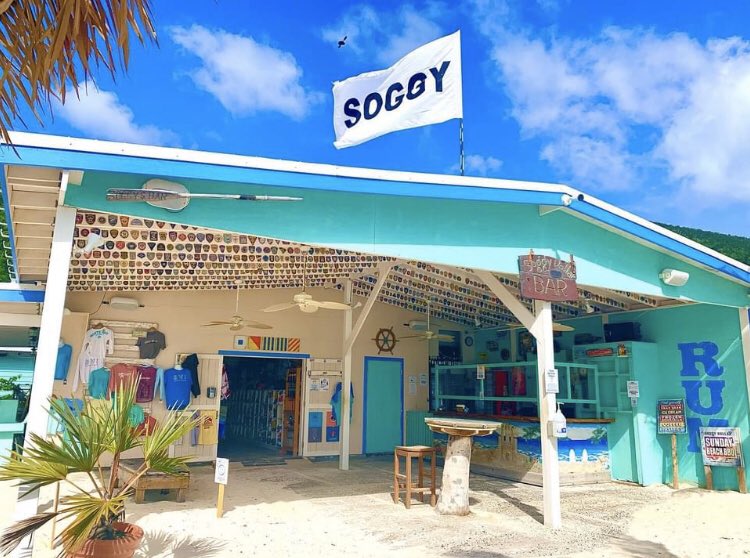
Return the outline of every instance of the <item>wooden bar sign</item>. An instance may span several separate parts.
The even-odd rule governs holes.
[[[571,301],[578,301],[578,296],[576,277],[576,266],[572,256],[568,262],[548,256],[536,255],[532,253],[519,257],[520,286],[521,296],[532,299],[554,302]]]

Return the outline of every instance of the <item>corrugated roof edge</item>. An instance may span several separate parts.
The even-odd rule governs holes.
[[[20,146],[162,160],[176,161],[309,174],[399,182],[457,186],[472,188],[493,188],[510,190],[546,192],[570,195],[573,201],[567,209],[582,214],[669,251],[690,259],[717,272],[750,285],[750,267],[727,256],[633,214],[566,185],[492,178],[473,177],[374,169],[303,162],[230,154],[59,136],[22,132],[11,132],[12,143]],[[688,250],[679,250],[680,245]]]

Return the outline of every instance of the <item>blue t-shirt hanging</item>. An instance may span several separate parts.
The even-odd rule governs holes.
[[[110,379],[110,370],[106,368],[99,368],[90,372],[88,384],[88,392],[91,397],[95,399],[103,399],[108,398],[108,387]]]
[[[190,401],[192,381],[191,376],[191,371],[183,368],[179,369],[173,368],[164,371],[163,380],[166,405],[168,409],[176,409],[180,410],[184,409],[189,405]]]
[[[72,353],[72,346],[68,344],[63,344],[58,349],[54,380],[67,380],[68,371]]]

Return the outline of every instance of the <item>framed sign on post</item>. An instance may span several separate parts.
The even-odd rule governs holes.
[[[685,410],[685,402],[681,399],[666,399],[657,401],[657,434],[666,434],[671,435],[672,465],[673,473],[673,488],[679,488],[679,468],[677,450],[677,442],[676,435],[687,433]]]
[[[228,476],[229,460],[225,458],[216,458],[215,469],[215,483],[219,485],[217,501],[217,517],[220,518],[223,516],[223,505],[225,485],[228,483]]]
[[[741,440],[739,428],[731,427],[700,427],[700,434],[701,449],[706,479],[707,489],[712,490],[713,484],[711,467],[715,466],[726,467],[733,467],[737,469],[739,489],[740,493],[746,493],[745,469],[741,445]]]

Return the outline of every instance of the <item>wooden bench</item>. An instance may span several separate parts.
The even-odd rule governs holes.
[[[150,471],[139,478],[134,486],[135,492],[135,503],[144,503],[145,490],[176,490],[176,502],[184,502],[186,498],[186,492],[189,487],[190,480],[190,476],[189,472],[183,473],[176,475],[167,475],[163,473],[154,471]],[[138,469],[144,461],[135,459],[121,461],[118,476],[118,482],[122,484],[126,483]]]

